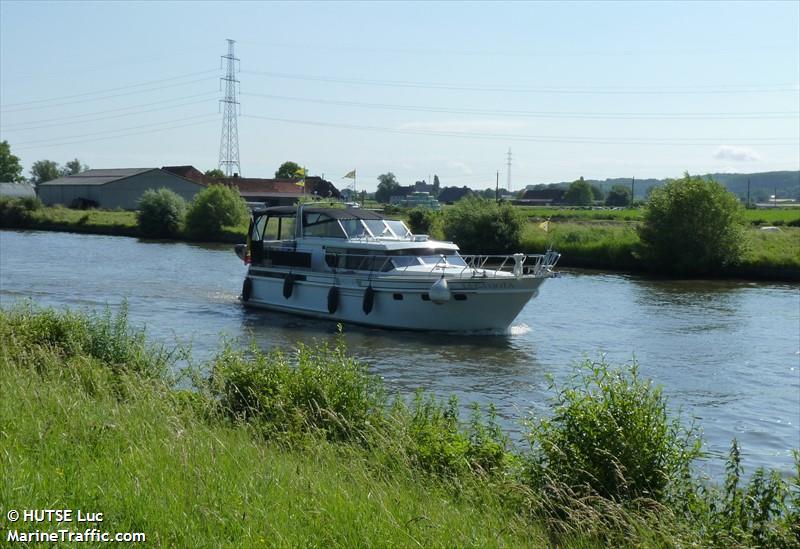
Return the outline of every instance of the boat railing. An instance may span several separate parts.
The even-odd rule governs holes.
[[[436,262],[417,263],[397,266],[392,260],[416,256],[364,254],[355,254],[348,252],[326,252],[325,259],[326,265],[335,271],[369,271],[373,277],[391,275],[402,273],[407,276],[421,276],[428,277],[432,274],[443,274],[455,278],[487,278],[512,276],[519,278],[524,276],[543,277],[554,276],[553,268],[560,257],[559,253],[550,250],[544,254],[480,255],[439,255]],[[430,267],[427,269],[420,269],[424,266]]]
[[[461,255],[467,265],[464,269],[471,272],[473,276],[504,276],[499,273],[510,274],[517,277],[529,275],[540,277],[553,275],[553,269],[560,257],[559,253],[549,250],[544,254],[520,254],[502,255]]]

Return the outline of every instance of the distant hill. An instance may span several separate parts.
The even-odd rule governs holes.
[[[747,183],[750,179],[750,191],[752,200],[760,202],[768,200],[770,195],[777,191],[779,198],[791,198],[800,200],[800,171],[775,171],[747,174],[705,174],[705,177],[710,177],[721,183],[733,193],[745,201],[747,194]],[[645,198],[648,190],[654,186],[659,186],[666,183],[666,179],[641,179],[637,178],[634,185],[636,198]],[[610,178],[603,180],[585,179],[589,184],[598,186],[607,192],[613,185],[623,185],[630,188],[632,178]],[[534,185],[527,185],[527,189],[540,189],[553,186],[557,188],[567,188],[572,182],[564,182]]]

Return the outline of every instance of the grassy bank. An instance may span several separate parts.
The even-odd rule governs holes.
[[[725,488],[719,489],[678,474],[688,462],[674,451],[693,453],[678,422],[666,417],[661,393],[633,374],[614,373],[601,365],[587,365],[588,376],[554,400],[552,417],[531,427],[532,450],[513,450],[489,413],[462,420],[454,403],[441,403],[420,394],[415,400],[388,398],[380,382],[340,347],[306,347],[270,355],[225,345],[207,367],[209,376],[195,375],[191,392],[169,374],[177,355],[146,345],[142,334],[129,331],[124,315],[93,317],[18,307],[0,312],[0,509],[63,508],[104,512],[103,530],[144,532],[150,545],[206,547],[233,546],[562,546],[571,547],[713,545],[787,546],[800,540],[800,484],[760,472],[745,484],[735,454]],[[564,414],[576,419],[579,431],[558,420]],[[642,461],[641,456],[665,458],[661,463]],[[581,392],[599,382],[601,392]],[[578,452],[587,436],[591,444]]]
[[[635,222],[593,221],[550,221],[548,232],[543,231],[535,221],[527,225],[522,238],[522,250],[527,253],[538,253],[550,246],[562,254],[561,266],[630,271],[644,271],[643,266],[636,253],[639,242]],[[753,279],[799,281],[800,277],[800,227],[783,226],[776,232],[766,232],[754,227],[746,230],[746,252],[740,264],[726,268],[720,275]]]
[[[121,210],[101,210],[97,209],[79,210],[57,206],[55,207],[44,207],[10,215],[3,215],[4,219],[0,220],[0,227],[5,228],[69,232],[121,236],[142,237],[137,224],[136,212]],[[244,241],[247,228],[246,223],[241,226],[225,228],[224,233],[217,241],[227,243],[239,243]],[[178,239],[188,241],[194,240],[182,231]]]

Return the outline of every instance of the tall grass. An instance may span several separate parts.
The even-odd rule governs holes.
[[[522,237],[522,250],[527,253],[539,253],[551,247],[562,254],[561,264],[566,266],[619,269],[641,269],[640,264],[634,253],[639,240],[633,224],[597,223],[578,223],[549,221],[549,229],[546,233],[537,223],[528,223]]]
[[[776,232],[770,232],[758,230],[751,230],[746,233],[747,243],[742,264],[742,268],[763,269],[775,269],[800,271],[800,228],[792,227],[782,227]]]
[[[694,455],[684,443],[677,423],[666,416],[666,400],[658,390],[632,372],[592,363],[577,370],[574,385],[559,393],[551,416],[531,431],[532,449],[515,449],[493,419],[493,411],[474,408],[470,418],[462,418],[455,400],[441,402],[420,392],[412,399],[386,396],[380,381],[337,346],[313,346],[267,356],[254,348],[239,350],[229,343],[212,362],[212,375],[198,378],[194,390],[179,389],[168,374],[176,356],[146,345],[140,332],[129,330],[124,315],[86,315],[19,307],[0,311],[0,508],[86,508],[104,513],[103,530],[144,532],[155,546],[508,546],[627,546],[796,544],[800,483],[761,471],[745,484],[737,455],[723,490],[693,479],[686,468]]]
[[[266,438],[255,422],[230,420],[222,406],[203,392],[177,391],[170,380],[150,376],[163,365],[160,350],[152,354],[153,368],[112,367],[92,354],[91,339],[116,332],[116,353],[105,358],[139,360],[138,334],[118,330],[123,317],[83,317],[69,313],[17,309],[0,313],[0,426],[0,509],[69,508],[104,512],[103,530],[144,532],[150,545],[167,547],[272,546],[282,547],[331,546],[517,546],[546,544],[547,532],[543,526],[526,521],[504,505],[502,497],[486,490],[480,482],[464,478],[462,496],[454,494],[449,484],[420,478],[415,469],[396,466],[386,470],[372,466],[370,455],[357,445],[334,444],[308,429],[291,440]],[[88,375],[95,379],[91,390],[81,380]],[[314,386],[317,372],[308,372],[307,384]],[[128,389],[122,397],[116,389],[124,380]]]

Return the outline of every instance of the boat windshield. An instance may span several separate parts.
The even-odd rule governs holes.
[[[364,220],[364,222],[368,228],[372,236],[376,238],[386,237],[393,238],[394,236],[391,232],[389,228],[385,223],[384,220]]]
[[[363,220],[372,235],[377,238],[404,239],[409,237],[412,234],[402,221],[383,219],[385,220]]]
[[[407,238],[411,236],[411,232],[405,225],[402,221],[390,220],[384,220],[392,232],[399,238]]]
[[[404,239],[409,237],[411,233],[402,221],[374,219],[364,220],[352,218],[354,219],[339,219],[349,239],[357,239],[369,237],[377,238],[400,239]]]

